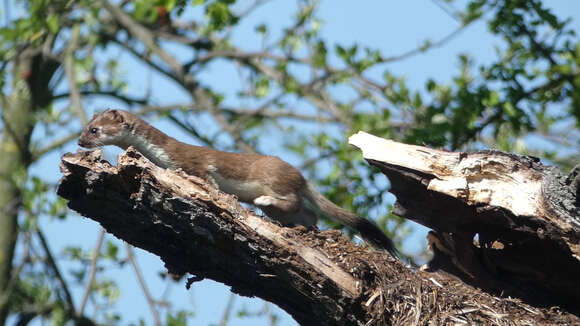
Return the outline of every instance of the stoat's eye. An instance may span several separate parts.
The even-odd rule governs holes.
[[[97,128],[91,128],[90,131],[92,134],[96,134],[98,130]]]

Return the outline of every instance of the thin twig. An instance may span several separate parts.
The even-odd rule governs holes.
[[[187,124],[183,122],[173,115],[170,115],[168,118],[183,130],[192,135],[203,143],[208,146],[213,146],[215,142],[199,133],[195,129],[191,127]]]
[[[52,143],[42,148],[37,150],[32,153],[32,161],[36,161],[47,153],[51,151],[61,147],[71,141],[77,138],[80,134],[79,132],[74,132],[62,138],[58,139]]]
[[[178,60],[160,47],[157,43],[151,31],[146,28],[135,21],[126,13],[120,8],[106,0],[101,0],[101,2],[106,9],[127,31],[138,39],[150,50],[170,66],[173,71],[181,77],[183,73],[183,67]]]
[[[138,104],[142,105],[147,103],[147,100],[144,98],[135,98],[123,95],[116,91],[89,90],[79,90],[79,94],[83,96],[101,96],[112,97],[121,101],[129,105]],[[70,97],[72,93],[67,92],[58,94],[52,96],[52,100],[56,100]]]
[[[11,276],[7,284],[3,290],[3,292],[0,296],[0,307],[3,307],[10,299],[18,283],[20,274],[26,264],[30,263],[29,249],[27,248],[23,249],[24,255],[22,260],[11,272]],[[26,243],[26,248],[28,245]]]
[[[82,102],[79,90],[76,84],[76,75],[75,71],[74,54],[77,49],[79,37],[80,37],[80,25],[75,25],[72,29],[69,42],[65,52],[64,65],[64,69],[68,81],[70,92],[70,104],[74,112],[75,111],[83,126],[87,124],[88,120],[87,116],[82,106]]]
[[[393,56],[384,58],[379,62],[384,63],[403,60],[418,54],[423,53],[427,50],[441,47],[448,42],[457,36],[474,21],[471,21],[460,26],[442,38],[438,41],[431,43],[426,46],[421,46],[398,55]]]
[[[129,45],[128,42],[124,42],[118,39],[111,35],[107,35],[110,41],[118,45],[140,59],[149,66],[161,74],[165,76],[179,84],[183,86],[185,85],[185,81],[180,78],[176,75],[162,67],[149,58],[147,54],[139,52],[134,48]]]
[[[92,290],[92,286],[95,280],[97,263],[100,253],[103,241],[105,234],[104,228],[100,227],[100,231],[98,237],[97,242],[92,253],[90,269],[89,279],[85,288],[81,303],[77,313],[78,316],[82,316],[85,308],[88,301],[89,296]]]
[[[138,115],[145,115],[151,113],[170,113],[175,110],[182,109],[191,109],[195,112],[200,112],[196,108],[197,106],[192,103],[186,103],[184,104],[173,104],[156,106],[150,105],[144,105],[137,109],[134,113]]]
[[[341,123],[347,125],[351,123],[350,118],[340,110],[334,101],[331,101],[329,97],[323,97],[320,92],[307,85],[298,83],[298,86],[303,96],[311,102],[316,107],[327,112],[337,119]],[[256,59],[252,60],[248,60],[247,63],[266,76],[276,81],[278,84],[283,85],[285,77],[280,72]]]
[[[451,4],[447,3],[443,3],[442,1],[438,0],[432,0],[432,2],[436,5],[450,17],[458,22],[461,22],[461,18],[458,14],[456,9],[451,6]]]
[[[132,247],[126,243],[127,257],[133,267],[139,283],[145,296],[153,316],[154,320],[156,326],[162,326],[161,320],[157,311],[155,301],[152,297],[148,289],[140,269],[137,263],[133,253]]]
[[[231,293],[230,294],[227,304],[223,313],[222,318],[219,324],[219,326],[226,326],[229,320],[230,315],[233,308],[233,304],[235,300],[237,294]]]
[[[74,316],[76,309],[75,309],[73,300],[67,284],[62,275],[54,259],[45,237],[39,228],[36,233],[40,241],[42,247],[46,255],[46,259],[50,268],[52,269],[56,277],[65,296],[65,301],[68,307],[68,311],[70,312],[71,316]]]

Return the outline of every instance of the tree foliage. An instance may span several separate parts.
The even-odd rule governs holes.
[[[458,23],[455,31],[399,55],[389,57],[367,44],[332,44],[320,34],[324,24],[318,14],[318,0],[298,0],[292,24],[275,31],[273,26],[257,23],[251,35],[235,36],[241,25],[267,2],[263,1],[207,0],[101,1],[24,0],[9,4],[3,13],[7,18],[0,31],[0,102],[2,106],[0,188],[0,325],[11,315],[21,326],[40,316],[59,326],[70,320],[87,323],[115,323],[121,317],[109,314],[119,291],[114,281],[102,273],[103,264],[122,266],[131,261],[130,248],[122,255],[118,244],[100,237],[92,253],[73,246],[66,249],[63,256],[52,253],[37,219],[68,218],[63,202],[54,196],[51,180],[29,175],[30,166],[75,140],[94,103],[109,103],[150,117],[160,116],[188,134],[197,143],[225,150],[269,152],[273,146],[302,163],[299,167],[322,188],[330,199],[364,216],[373,215],[384,229],[391,219],[389,231],[402,228],[402,222],[385,210],[392,200],[378,195],[389,189],[346,143],[344,137],[360,129],[387,138],[455,150],[489,147],[539,156],[567,168],[577,163],[580,141],[577,129],[580,124],[580,42],[566,17],[557,17],[539,0],[507,0],[435,1]],[[491,32],[501,40],[494,62],[478,65],[470,54],[458,53],[459,66],[451,83],[430,79],[419,89],[410,88],[404,76],[391,72],[397,62],[416,55],[428,55],[430,50],[444,45],[464,29],[483,19]],[[239,76],[221,76],[226,79],[240,78],[240,88],[215,87],[207,78],[218,65],[233,67]],[[168,325],[184,325],[190,313],[183,311],[154,319]],[[64,275],[55,261],[67,258],[77,263],[75,273]],[[82,298],[72,299],[71,283],[84,289]],[[87,300],[98,314],[87,318]],[[142,68],[144,80],[126,65]],[[171,100],[164,96],[169,94],[182,94]],[[537,146],[539,138],[549,146]],[[160,309],[153,301],[151,310]],[[259,41],[245,43],[246,38]]]

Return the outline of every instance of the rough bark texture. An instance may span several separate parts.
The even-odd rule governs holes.
[[[190,280],[209,278],[229,285],[235,293],[248,296],[257,296],[277,304],[293,316],[301,325],[365,325],[450,324],[461,323],[507,325],[516,324],[546,325],[580,323],[580,319],[557,309],[538,308],[524,304],[516,299],[498,298],[473,288],[446,274],[411,270],[384,253],[354,244],[337,231],[319,231],[315,229],[280,227],[240,206],[234,197],[219,192],[203,181],[179,171],[159,169],[131,148],[120,156],[117,168],[103,160],[99,151],[64,155],[61,165],[63,175],[58,190],[59,195],[69,200],[69,207],[103,225],[107,231],[132,244],[158,255],[172,273],[190,273],[196,276]]]
[[[580,313],[580,206],[578,200],[577,169],[565,177],[557,168],[545,166],[537,158],[492,151],[469,153],[456,153],[397,143],[359,132],[350,138],[350,143],[362,149],[364,158],[388,176],[391,183],[391,192],[397,196],[394,213],[422,224],[434,230],[428,238],[435,255],[428,267],[430,271],[443,270],[457,276],[467,283],[493,293],[518,297],[532,304],[545,306],[560,305],[576,314]]]

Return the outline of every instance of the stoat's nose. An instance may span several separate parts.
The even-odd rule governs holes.
[[[89,147],[87,143],[83,142],[83,140],[81,139],[79,139],[78,142],[77,142],[80,147],[87,148]]]

